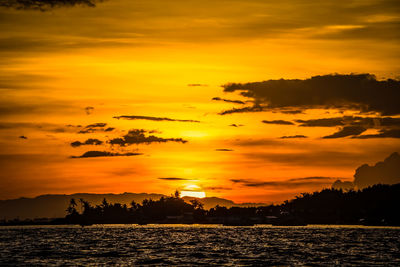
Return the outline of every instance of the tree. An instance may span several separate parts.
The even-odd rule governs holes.
[[[177,189],[174,194],[175,199],[176,198],[179,198],[180,197],[180,193]]]
[[[68,214],[69,215],[78,214],[77,210],[76,209],[77,204],[74,198],[73,197],[70,201],[68,208],[66,210]]]

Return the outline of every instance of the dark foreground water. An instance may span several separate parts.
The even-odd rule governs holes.
[[[35,266],[40,265],[139,265],[212,265],[286,265],[372,265],[400,266],[400,228],[393,228],[342,226],[275,227],[271,226],[239,227],[230,227],[199,225],[186,226],[182,225],[171,226],[155,225],[142,226],[130,225],[96,225],[83,228],[79,227],[59,226],[0,227],[0,266],[15,265]]]

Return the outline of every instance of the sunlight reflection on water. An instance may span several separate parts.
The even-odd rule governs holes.
[[[0,265],[130,265],[195,265],[199,264],[238,265],[298,265],[309,264],[322,265],[341,265],[345,264],[360,265],[400,265],[400,228],[390,227],[339,226],[276,227],[263,225],[252,227],[227,227],[216,225],[94,225],[89,227],[67,226],[44,226],[0,227]]]

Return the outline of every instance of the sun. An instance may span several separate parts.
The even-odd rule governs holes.
[[[201,191],[201,187],[200,187],[196,185],[187,185],[180,193],[180,197],[185,197],[185,196],[198,198],[202,198],[206,197],[206,193],[203,191]]]

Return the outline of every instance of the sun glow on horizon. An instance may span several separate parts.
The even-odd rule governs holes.
[[[199,198],[204,198],[206,197],[206,193],[203,191],[181,191],[180,193],[180,197],[187,197],[185,196]]]
[[[196,185],[188,185],[183,188],[185,189],[180,192],[180,197],[184,197],[186,196],[191,197],[202,198],[206,197],[206,193],[203,191],[201,191],[201,187],[200,187]]]

